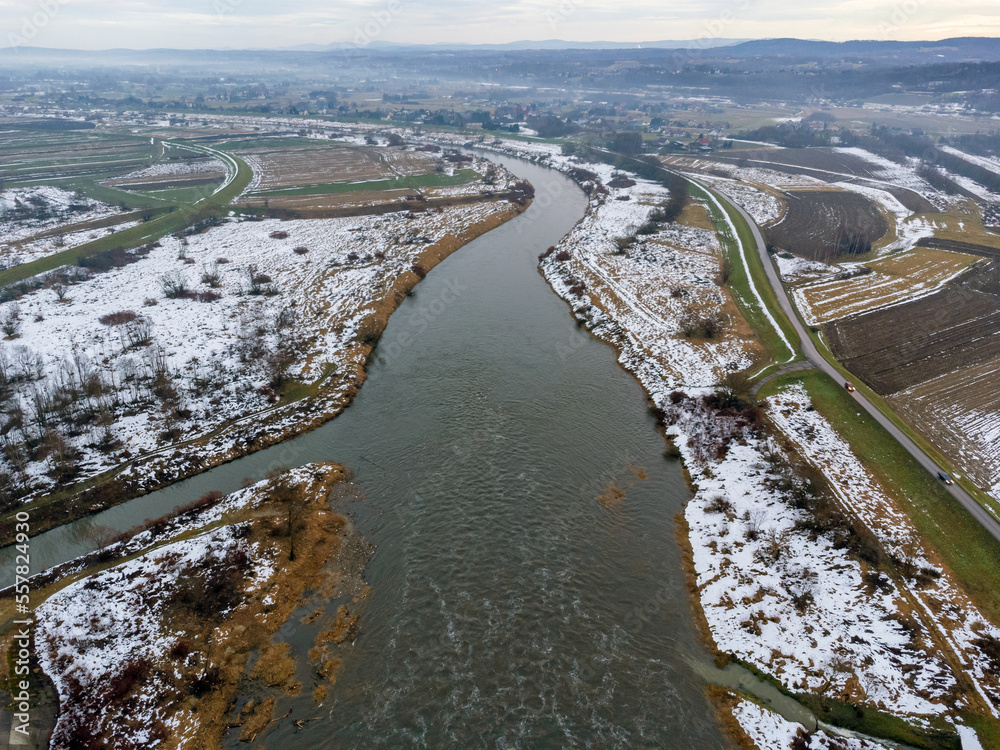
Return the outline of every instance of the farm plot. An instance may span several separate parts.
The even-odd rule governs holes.
[[[833,190],[789,192],[786,198],[787,210],[783,220],[765,230],[767,241],[779,248],[813,260],[828,262],[840,256],[865,254],[871,251],[871,246],[888,232],[887,220],[872,202],[857,193]]]
[[[933,435],[936,443],[980,486],[987,488],[1000,500],[1000,388],[1000,358],[995,358],[981,363],[962,368],[913,386],[890,397],[889,401],[895,409],[912,423],[918,425],[925,434]]]
[[[824,325],[823,332],[835,355],[843,364],[881,394],[890,395],[962,368],[988,361],[1000,355],[1000,296],[975,288],[976,277],[996,275],[998,270],[994,262],[972,271],[962,280],[947,284],[939,291],[919,299]]]
[[[156,156],[156,147],[146,138],[94,133],[88,130],[86,135],[76,131],[70,134],[41,134],[15,130],[0,132],[0,170],[3,174],[7,187],[43,184],[61,184],[82,178],[98,179],[122,174],[145,166]]]
[[[980,260],[975,256],[925,248],[915,248],[868,264],[856,270],[870,269],[870,273],[800,286],[792,294],[807,323],[817,325],[896,304],[930,294]]]
[[[433,156],[423,152],[394,152],[388,149],[366,148],[324,147],[267,151],[241,152],[256,174],[250,191],[263,191],[338,183],[390,180],[399,177],[434,173],[437,160]]]
[[[160,190],[178,187],[189,187],[221,182],[226,177],[226,169],[224,164],[216,159],[206,159],[191,153],[197,158],[168,158],[144,169],[135,171],[117,178],[106,180],[104,184],[129,190]]]
[[[730,163],[735,162],[739,165],[763,163],[782,167],[796,173],[809,175],[830,181],[836,181],[845,175],[864,178],[877,178],[881,173],[881,167],[853,153],[838,149],[828,148],[783,148],[781,149],[754,149],[741,151],[737,154],[714,153],[712,158]]]

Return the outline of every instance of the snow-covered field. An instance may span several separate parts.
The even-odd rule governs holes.
[[[159,162],[148,167],[115,178],[111,183],[116,183],[127,180],[135,180],[144,178],[211,173],[226,173],[226,165],[217,159],[210,158],[206,159],[199,159]]]
[[[508,204],[488,202],[408,216],[402,213],[352,218],[299,221],[233,221],[185,239],[168,238],[132,263],[63,288],[42,288],[0,307],[0,318],[19,317],[19,336],[0,342],[0,363],[16,391],[8,402],[21,417],[10,424],[9,439],[24,442],[38,437],[57,449],[5,460],[1,467],[42,492],[59,480],[57,465],[71,458],[81,477],[92,476],[133,457],[206,434],[227,421],[275,407],[269,384],[284,374],[307,383],[316,382],[333,366],[337,370],[332,382],[346,388],[355,381],[360,330],[374,303],[389,294],[396,279],[408,272],[427,245],[464,232],[497,213],[510,210]],[[165,285],[185,286],[188,293],[169,299]],[[285,240],[270,236],[287,231]],[[205,280],[216,277],[214,288]]]
[[[56,236],[36,241],[29,240],[38,234],[56,231],[59,227],[106,218],[123,213],[120,209],[62,189],[48,186],[25,187],[0,191],[0,269],[31,261],[93,239],[93,235],[102,236],[110,231],[105,229],[66,234],[61,243]]]
[[[734,180],[729,180],[710,175],[701,175],[700,179],[717,188],[728,198],[742,207],[758,225],[765,226],[775,223],[784,216],[784,206],[775,196],[754,185]]]

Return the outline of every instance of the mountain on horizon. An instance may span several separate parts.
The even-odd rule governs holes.
[[[636,42],[621,42],[599,41],[588,42],[553,39],[545,40],[523,40],[506,43],[488,44],[460,43],[437,43],[427,44],[374,41],[363,47],[369,49],[402,50],[406,49],[429,50],[533,50],[588,49],[625,49],[648,48],[671,49],[706,49],[736,45],[752,40],[745,38],[716,38],[707,40],[667,40]],[[322,52],[356,48],[360,46],[349,42],[334,42],[329,44],[302,44],[280,49],[284,51],[299,51]]]

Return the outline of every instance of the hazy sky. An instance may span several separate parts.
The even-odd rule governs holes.
[[[736,38],[794,37],[835,40],[862,39],[938,39],[951,36],[1000,36],[1000,4],[995,0],[782,0],[501,0],[281,0],[277,2],[262,0],[0,0],[0,46],[25,45],[88,49],[169,47],[182,48],[283,47],[306,43],[387,41],[413,43],[455,42],[494,43],[522,40],[629,41],[723,37]]]

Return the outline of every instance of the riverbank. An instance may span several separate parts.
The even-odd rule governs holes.
[[[34,638],[38,663],[58,689],[60,708],[50,747],[67,748],[115,737],[117,742],[169,748],[220,747],[225,735],[250,741],[273,721],[282,697],[307,693],[316,705],[325,703],[336,681],[342,652],[354,639],[368,594],[361,575],[370,550],[346,518],[331,510],[331,491],[349,478],[345,468],[328,462],[287,470],[249,488],[186,513],[174,521],[102,550],[98,558],[125,557],[110,563],[98,561],[69,576],[48,583],[37,611]],[[306,606],[319,633],[305,663],[279,634],[294,613]]]
[[[842,472],[830,453],[818,457],[809,447],[830,426],[817,423],[807,401],[791,391],[757,408],[741,391],[736,373],[748,366],[734,358],[733,367],[712,360],[711,350],[678,326],[678,312],[655,297],[681,277],[662,276],[662,267],[684,267],[665,253],[649,251],[660,233],[656,228],[622,250],[623,220],[619,188],[597,190],[586,220],[540,260],[542,273],[588,329],[618,350],[621,363],[642,382],[688,469],[695,493],[685,512],[696,602],[705,618],[710,644],[769,675],[788,692],[825,698],[807,703],[833,720],[837,705],[858,707],[869,716],[858,729],[924,747],[946,747],[957,737],[952,723],[976,722],[989,737],[1000,693],[987,668],[989,647],[1000,631],[983,617],[932,552],[923,547],[900,513],[889,513],[886,499],[867,514],[852,501],[871,479],[860,463]],[[685,250],[681,241],[677,250],[692,267],[688,277],[703,287],[718,273],[718,259],[699,242]],[[648,268],[659,289],[622,284],[624,257]],[[594,175],[595,187],[621,177],[600,172],[601,165],[569,162],[562,156],[539,158]],[[646,188],[640,199],[647,216],[654,212],[654,192]],[[703,294],[698,309],[711,316],[713,298]],[[725,301],[716,296],[714,311],[724,316]],[[835,454],[850,457],[850,448],[842,443]],[[644,191],[642,181],[630,175],[635,190]],[[892,493],[880,487],[875,495],[887,499]],[[753,713],[742,709],[737,717],[741,722]]]
[[[474,204],[411,216],[278,222],[268,221],[232,223],[149,252],[144,259],[116,273],[133,275],[143,263],[154,263],[144,273],[157,277],[158,255],[219,269],[218,258],[248,266],[266,295],[231,294],[206,306],[181,298],[143,307],[141,299],[132,306],[145,312],[121,323],[126,328],[146,318],[164,317],[155,331],[162,337],[146,350],[160,353],[164,368],[148,373],[150,393],[142,384],[142,360],[132,381],[125,375],[119,391],[134,402],[132,415],[108,426],[108,448],[64,443],[67,462],[84,472],[75,485],[64,481],[47,495],[8,511],[0,521],[0,546],[13,541],[14,511],[30,511],[35,534],[146,493],[311,430],[342,413],[365,381],[367,364],[389,316],[433,267],[464,245],[525,211],[531,200]],[[74,306],[98,315],[108,283],[115,287],[110,303],[116,310],[129,306],[127,288],[140,295],[148,293],[149,279],[117,279],[114,272],[96,277],[93,306],[80,296]],[[71,336],[74,329],[51,319],[65,313],[61,307],[35,311],[30,305],[51,305],[37,294],[21,302],[22,314],[32,313]],[[51,485],[47,464],[24,467],[19,483]],[[95,331],[104,352],[119,333],[115,324]],[[39,331],[37,337],[25,332],[26,344],[53,346],[62,340]],[[223,278],[219,285],[239,288],[241,271],[236,269]],[[170,403],[163,414],[147,405],[165,399]],[[83,295],[83,286],[77,285],[73,296]],[[355,252],[353,242],[368,240]],[[136,364],[127,349],[121,355]],[[290,362],[282,352],[294,352]]]

